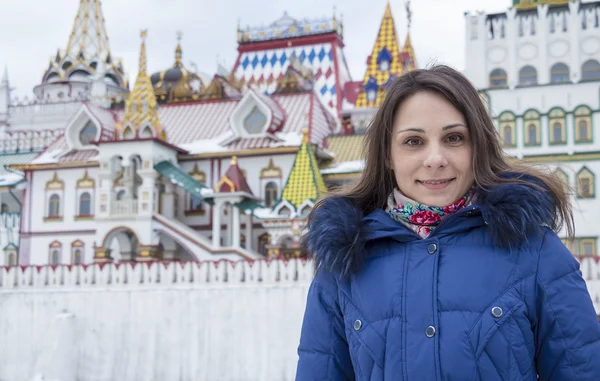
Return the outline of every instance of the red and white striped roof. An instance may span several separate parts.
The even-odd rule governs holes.
[[[159,105],[159,117],[166,131],[167,142],[184,149],[192,154],[200,153],[223,152],[291,146],[300,146],[302,138],[302,129],[308,127],[310,142],[322,146],[335,127],[335,121],[312,91],[298,93],[267,95],[257,94],[273,110],[273,121],[281,125],[275,133],[251,137],[245,137],[233,140],[235,134],[230,123],[230,116],[241,99],[203,101],[174,104]],[[63,134],[34,161],[42,163],[70,161],[84,161],[97,155],[97,151],[88,149],[78,151],[70,149]],[[87,110],[99,121],[101,130],[100,141],[109,141],[114,138],[115,124],[124,114],[124,110],[111,111],[86,103]]]

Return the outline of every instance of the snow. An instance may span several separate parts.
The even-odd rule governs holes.
[[[53,150],[55,151],[46,151],[42,153],[36,158],[32,160],[31,164],[53,164],[58,162],[58,157],[62,152],[63,151],[59,151]]]
[[[254,215],[259,218],[272,218],[277,216],[275,212],[270,208],[255,208],[253,211]]]
[[[303,136],[302,133],[294,132],[289,132],[285,133],[277,133],[275,136],[283,141],[271,144],[271,147],[294,146],[299,146],[302,144],[302,140]]]
[[[23,180],[23,176],[18,174],[12,173],[8,173],[1,176],[0,177],[0,186],[6,186],[13,185]]]
[[[219,136],[211,139],[205,139],[193,141],[194,142],[179,145],[179,147],[189,152],[189,154],[197,154],[211,152],[225,152],[229,150],[222,145],[223,141],[232,137],[232,133],[229,131]]]
[[[200,194],[201,192],[202,196],[208,198],[208,197],[212,197],[214,194],[214,193],[213,189],[209,188],[204,188],[200,189]]]
[[[337,164],[333,167],[321,170],[321,174],[339,174],[350,173],[361,172],[364,168],[364,164],[365,166],[364,160],[357,160],[355,161],[342,162]]]

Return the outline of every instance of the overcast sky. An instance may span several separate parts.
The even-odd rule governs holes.
[[[366,66],[365,62],[372,48],[386,4],[386,0],[167,0],[103,0],[102,5],[112,56],[123,59],[130,82],[134,82],[137,71],[141,29],[147,29],[148,72],[163,70],[173,64],[177,30],[184,33],[182,41],[184,63],[190,68],[190,62],[194,62],[200,71],[211,74],[216,71],[217,58],[231,69],[237,56],[236,30],[239,18],[242,26],[267,25],[281,17],[286,10],[290,16],[299,19],[332,16],[334,7],[343,15],[345,52],[353,80],[362,80]],[[80,0],[0,0],[0,70],[8,67],[10,86],[16,88],[13,95],[31,97],[33,87],[39,83],[51,57],[55,55],[58,48],[65,50]],[[422,67],[433,61],[446,63],[460,69],[464,68],[465,23],[464,12],[482,10],[488,12],[504,11],[512,4],[512,0],[412,0],[413,20],[411,34],[419,66]],[[400,41],[403,45],[407,29],[404,0],[391,0],[391,5]]]

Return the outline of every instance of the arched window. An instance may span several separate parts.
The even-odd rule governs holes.
[[[592,134],[593,130],[592,128],[591,109],[586,106],[579,106],[574,112],[575,138],[577,143],[592,142],[593,138]]]
[[[125,198],[125,192],[126,194],[125,190],[121,190],[119,191],[118,191],[116,196],[116,200],[119,201],[123,200],[124,196]]]
[[[499,88],[506,87],[508,86],[507,75],[506,71],[502,69],[498,68],[491,71],[489,78],[489,87],[492,88]]]
[[[276,183],[274,182],[268,182],[265,186],[265,205],[268,207],[272,207],[275,201],[277,200],[278,196],[278,188]]]
[[[60,217],[60,196],[55,194],[50,197],[49,201],[48,212],[48,217]]]
[[[508,146],[509,146],[513,145],[513,141],[512,137],[513,135],[513,131],[512,126],[508,125],[504,125],[506,126],[503,126],[503,136],[504,144]]]
[[[72,261],[73,264],[78,265],[83,263],[83,256],[82,251],[80,248],[76,248],[73,252],[73,256]]]
[[[525,66],[520,70],[519,75],[519,85],[522,86],[529,86],[536,85],[537,83],[537,70],[532,66],[527,65],[529,66]]]
[[[268,233],[265,233],[258,237],[258,252],[264,256],[266,257],[268,253],[268,250],[267,245],[269,245],[270,241],[270,237]]]
[[[91,142],[96,140],[97,132],[97,128],[93,122],[89,121],[81,131],[80,131],[79,135],[80,143],[85,146],[89,145],[90,143]]]
[[[91,196],[89,192],[85,192],[80,195],[79,206],[79,215],[82,216],[90,216],[91,214]]]
[[[525,141],[525,146],[536,146],[541,144],[540,115],[537,111],[533,110],[528,110],[524,115]]]
[[[501,114],[499,118],[500,126],[500,131],[503,143],[505,147],[516,147],[516,128],[515,117],[513,113],[507,111]]]
[[[57,249],[55,249],[51,251],[51,258],[50,263],[51,265],[55,265],[60,264],[60,251]]]
[[[289,217],[291,214],[291,210],[287,206],[283,206],[279,211],[279,215],[285,217]]]
[[[245,129],[249,134],[253,135],[262,133],[267,121],[267,117],[255,106],[245,119],[243,124]]]
[[[153,136],[153,132],[151,127],[150,126],[146,126],[143,130],[140,136],[142,138],[152,138]]]
[[[49,256],[48,260],[49,264],[54,265],[61,264],[61,259],[62,245],[59,241],[55,241],[50,244],[49,251]]]
[[[583,167],[577,175],[577,198],[595,198],[595,176],[587,167]]]
[[[600,80],[600,64],[597,60],[591,59],[587,61],[582,65],[582,72],[581,81],[587,81]]]
[[[16,266],[17,262],[17,255],[13,252],[12,252],[8,254],[7,259],[7,266]]]
[[[566,144],[566,120],[565,113],[562,109],[558,108],[553,108],[549,113],[549,128],[550,144]]]
[[[122,137],[127,140],[136,138],[135,137],[135,134],[133,129],[131,126],[127,126],[123,132]]]
[[[569,180],[568,176],[562,169],[558,168],[557,167],[554,173],[556,177],[564,183],[568,190],[569,184]]]
[[[568,83],[570,80],[570,73],[569,68],[566,64],[562,63],[557,63],[552,66],[551,71],[551,83],[555,84],[564,83]]]

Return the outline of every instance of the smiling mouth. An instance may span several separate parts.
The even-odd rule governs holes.
[[[456,179],[454,178],[450,178],[452,179],[432,180],[427,180],[423,181],[417,180],[417,182],[429,189],[440,189],[444,188],[448,185],[453,181]]]

